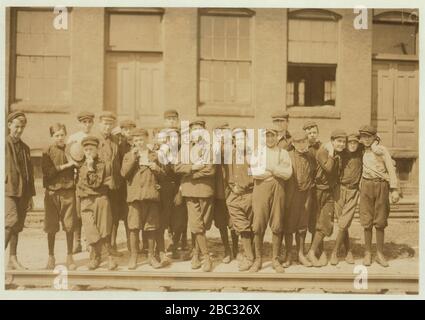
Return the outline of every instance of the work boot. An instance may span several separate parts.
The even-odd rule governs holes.
[[[98,268],[100,264],[101,260],[100,262],[100,257],[98,256],[93,255],[90,260],[88,264],[88,269],[90,270],[94,270]]]
[[[257,272],[261,270],[262,266],[262,259],[260,258],[256,258],[253,263],[250,269],[249,268],[249,272]]]
[[[202,266],[203,272],[210,272],[212,269],[212,260],[209,255],[210,254],[206,254],[204,257],[203,265]]]
[[[230,263],[232,259],[231,255],[230,248],[226,248],[225,250],[224,257],[222,260],[222,262],[226,264]]]
[[[165,252],[160,252],[159,254],[161,266],[163,267],[169,265],[171,263],[170,259],[166,256]]]
[[[111,270],[115,270],[118,266],[118,264],[117,264],[112,256],[108,256],[108,270],[113,271]]]
[[[363,261],[363,265],[366,266],[370,266],[372,262],[372,256],[370,251],[366,251],[365,254]]]
[[[338,257],[336,252],[332,252],[330,260],[330,264],[334,266],[338,265],[339,261]]]
[[[292,254],[291,252],[287,252],[284,260],[282,264],[282,267],[287,268],[291,266],[292,264]],[[278,262],[280,262],[279,260]]]
[[[326,266],[328,263],[328,259],[326,254],[325,251],[323,251],[319,259],[319,261],[321,265],[322,266]]]
[[[156,258],[153,254],[148,254],[148,259],[149,265],[153,267],[154,269],[158,269],[161,268],[161,264]]]
[[[246,258],[245,258],[240,262],[238,270],[241,271],[246,271],[250,270],[251,266],[252,268],[253,262],[253,261]]]
[[[52,270],[54,269],[56,264],[55,259],[56,258],[52,255],[49,255],[48,260],[46,267],[47,270]]]
[[[378,251],[376,256],[375,261],[383,267],[388,267],[389,265],[386,259],[383,254],[384,253],[382,253]]]
[[[307,257],[310,262],[311,262],[314,267],[320,267],[322,266],[318,259],[317,258],[315,254],[312,250],[309,250],[308,254],[307,252]]]
[[[348,264],[354,264],[354,260],[353,255],[351,251],[348,251],[346,255],[345,260]]]
[[[191,268],[194,269],[199,269],[202,265],[202,263],[199,258],[199,255],[195,254],[193,254],[191,261]]]
[[[284,268],[280,263],[277,258],[272,261],[272,266],[274,270],[278,273],[283,273],[285,272]]]
[[[71,271],[76,270],[77,267],[73,259],[73,258],[72,254],[68,254],[67,257],[66,261],[66,265],[68,269],[69,270]]]
[[[307,267],[312,267],[312,264],[307,258],[304,254],[300,253],[298,255],[298,259],[299,263]]]
[[[25,270],[28,268],[26,268],[20,264],[18,260],[16,255],[13,255],[9,257],[8,269],[13,270]]]

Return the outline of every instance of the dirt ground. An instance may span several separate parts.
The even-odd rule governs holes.
[[[390,219],[386,234],[385,254],[389,261],[390,267],[385,269],[374,262],[369,269],[369,273],[382,274],[394,274],[417,275],[419,266],[418,248],[419,228],[417,219]],[[43,214],[31,214],[26,220],[26,227],[20,236],[18,252],[18,257],[22,264],[28,268],[34,270],[44,269],[47,261],[47,240],[43,229]],[[210,250],[214,259],[214,272],[238,272],[238,264],[235,260],[228,264],[222,263],[223,251],[218,230],[213,227],[207,234]],[[354,265],[346,264],[341,257],[341,262],[336,266],[329,265],[321,268],[308,268],[298,265],[293,265],[286,269],[286,273],[353,273]],[[154,270],[147,264],[145,255],[139,255],[137,271],[172,272],[203,272],[199,270],[191,270],[189,261],[181,259],[173,261],[171,265],[162,269]],[[363,233],[358,221],[355,219],[350,230],[350,236],[353,247],[353,252],[356,264],[361,264],[363,255]],[[128,254],[123,223],[121,223],[118,236],[119,250],[123,253],[122,257],[116,259],[119,264],[118,270],[127,271]],[[55,252],[57,265],[65,262],[66,254],[65,232],[58,232]],[[268,230],[265,239],[265,247],[263,268],[261,272],[266,273],[273,273],[270,260],[271,250],[270,241],[272,236]],[[88,252],[84,251],[74,256],[79,270],[87,270]],[[332,237],[325,241],[325,249],[329,256],[334,244],[334,238]],[[310,243],[310,235],[307,235],[307,242]],[[106,268],[103,263],[101,269]],[[6,256],[5,263],[9,260]]]

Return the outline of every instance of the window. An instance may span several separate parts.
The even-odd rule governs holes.
[[[162,15],[164,11],[163,9],[151,9],[147,8],[138,10],[132,9],[109,9],[109,31],[108,50],[115,51],[133,51],[156,52],[162,51]]]
[[[336,99],[336,73],[338,57],[338,22],[340,16],[332,12],[325,10],[315,10],[304,9],[289,11],[288,20],[288,59],[287,82],[287,94],[286,98],[287,106],[334,106]]]
[[[16,103],[33,104],[64,105],[70,102],[70,18],[68,18],[68,30],[56,30],[53,25],[55,14],[53,10],[30,10],[20,9],[16,11],[16,65],[15,94],[14,99]]]
[[[417,11],[406,12],[402,11],[375,10],[374,11],[373,38],[373,46],[372,48],[373,54],[386,54],[409,55],[417,55],[418,35],[418,15]]]
[[[199,83],[200,91],[199,96],[200,108],[205,105],[222,106],[250,106],[252,98],[251,95],[251,76],[252,71],[251,50],[251,16],[217,15],[200,15],[200,72]]]

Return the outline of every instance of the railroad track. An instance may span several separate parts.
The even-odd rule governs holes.
[[[107,271],[69,271],[67,277],[67,287],[74,290],[104,290],[123,289],[147,291],[205,291],[228,292],[254,292],[258,291],[279,292],[303,292],[358,293],[375,293],[418,294],[419,281],[417,275],[404,275],[394,274],[368,275],[368,289],[356,289],[354,285],[356,274],[314,273],[286,273],[282,274],[264,273],[253,274],[249,273],[226,273],[222,272],[212,273],[167,272]],[[6,271],[6,283],[8,288],[54,288],[55,279],[59,276],[55,273],[43,270],[34,271]]]

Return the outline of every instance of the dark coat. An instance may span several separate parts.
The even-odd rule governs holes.
[[[5,146],[5,195],[12,197],[19,197],[23,196],[24,191],[26,191],[26,196],[30,197],[35,195],[34,177],[32,162],[31,164],[30,148],[21,140],[17,143],[21,144],[22,149],[24,154],[25,163],[23,167],[27,170],[28,180],[27,182],[24,181],[18,161],[13,142],[11,137],[7,135]],[[26,184],[26,187],[23,185]]]

